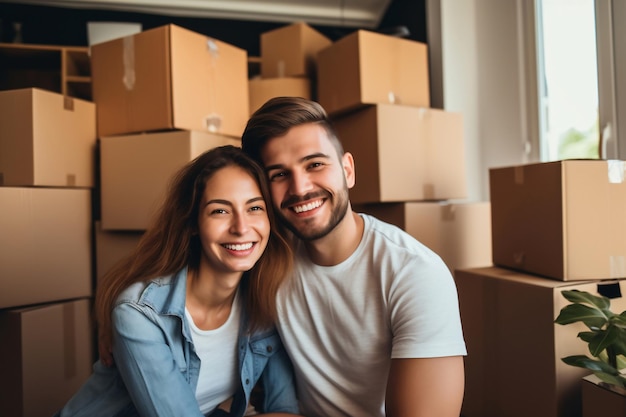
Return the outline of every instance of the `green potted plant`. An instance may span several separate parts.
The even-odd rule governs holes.
[[[577,337],[586,342],[591,356],[585,355],[574,355],[561,358],[566,364],[587,369],[592,372],[592,376],[583,378],[583,417],[599,416],[608,417],[607,410],[613,416],[626,417],[626,311],[619,313],[612,312],[610,299],[604,296],[596,296],[585,291],[575,290],[566,290],[561,293],[570,303],[561,309],[555,323],[562,325],[566,325],[579,322],[584,324],[588,330],[579,332]]]

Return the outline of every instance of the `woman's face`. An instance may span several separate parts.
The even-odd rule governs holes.
[[[199,234],[202,247],[202,263],[212,270],[217,273],[241,273],[252,268],[261,256],[266,247],[270,233],[270,225],[265,202],[255,179],[245,170],[236,166],[228,166],[217,171],[207,182],[200,205],[198,222]]]

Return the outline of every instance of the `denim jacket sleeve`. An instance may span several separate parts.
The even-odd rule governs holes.
[[[119,371],[135,406],[140,416],[168,416],[203,417],[196,400],[195,393],[185,378],[189,378],[189,373],[180,371],[188,366],[182,353],[181,343],[172,343],[163,329],[163,324],[157,325],[159,320],[171,320],[180,322],[180,318],[173,316],[159,316],[152,310],[144,306],[141,307],[131,303],[121,303],[115,307],[112,314],[114,333],[113,354]]]
[[[263,409],[267,412],[282,412],[295,414],[299,414],[299,410],[297,402],[292,365],[285,349],[281,349],[270,357],[267,365],[262,375],[263,384],[266,389],[265,391]]]

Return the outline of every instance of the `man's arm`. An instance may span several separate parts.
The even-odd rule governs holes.
[[[405,359],[393,359],[388,379],[386,397],[386,417],[459,417],[464,393],[464,364],[462,356],[450,356],[452,357]]]

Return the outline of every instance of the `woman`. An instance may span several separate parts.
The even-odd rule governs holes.
[[[162,207],[153,224],[145,233],[133,254],[112,269],[103,279],[95,299],[101,349],[112,346],[113,361],[109,362],[107,354],[95,364],[93,375],[57,415],[64,416],[243,416],[248,408],[251,391],[259,379],[262,384],[262,400],[258,411],[274,416],[298,414],[290,363],[274,328],[276,291],[291,267],[292,254],[287,243],[274,227],[274,218],[264,172],[237,147],[223,146],[206,152],[185,166],[175,177]]]

